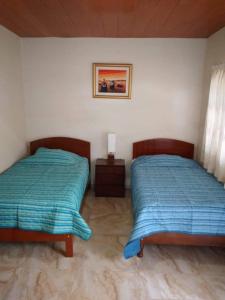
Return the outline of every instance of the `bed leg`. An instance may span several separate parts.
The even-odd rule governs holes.
[[[73,237],[72,235],[68,235],[68,236],[65,242],[65,246],[66,250],[65,255],[67,257],[73,257]]]
[[[138,253],[137,255],[139,258],[143,257],[144,244],[142,239],[140,243],[141,243],[141,249]]]

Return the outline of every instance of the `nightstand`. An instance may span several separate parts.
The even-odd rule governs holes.
[[[121,159],[115,159],[111,162],[110,162],[106,159],[98,159],[96,160],[95,171],[95,196],[116,197],[124,197],[125,195],[125,160]]]

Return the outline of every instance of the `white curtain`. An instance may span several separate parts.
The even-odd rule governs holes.
[[[202,157],[204,166],[209,173],[213,173],[219,181],[225,182],[225,64],[213,67],[209,95],[209,97],[205,128],[203,144],[202,153]]]

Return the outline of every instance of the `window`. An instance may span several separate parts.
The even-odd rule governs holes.
[[[223,181],[225,184],[225,64],[221,65],[213,68],[210,87],[209,98],[207,112],[205,129],[203,147],[202,151],[203,155],[203,160],[204,166],[208,171],[208,172],[212,173],[217,177],[219,181]]]

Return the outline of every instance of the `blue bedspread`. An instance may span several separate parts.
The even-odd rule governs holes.
[[[177,156],[165,155],[155,155],[153,156],[143,156],[136,159],[133,163],[131,169],[132,197],[134,224],[130,238],[124,250],[124,256],[127,258],[137,255],[140,250],[140,240],[155,233],[166,232],[189,233],[187,234],[225,235],[225,191],[223,185],[216,180],[213,176],[209,174],[195,161]]]
[[[72,234],[80,237],[86,240],[90,238],[92,231],[81,216],[79,212],[87,183],[89,178],[89,171],[88,160],[75,154],[61,150],[52,150],[45,148],[39,148],[35,155],[26,158],[20,161],[0,175],[0,228],[17,228],[27,230],[41,231],[53,234]]]

